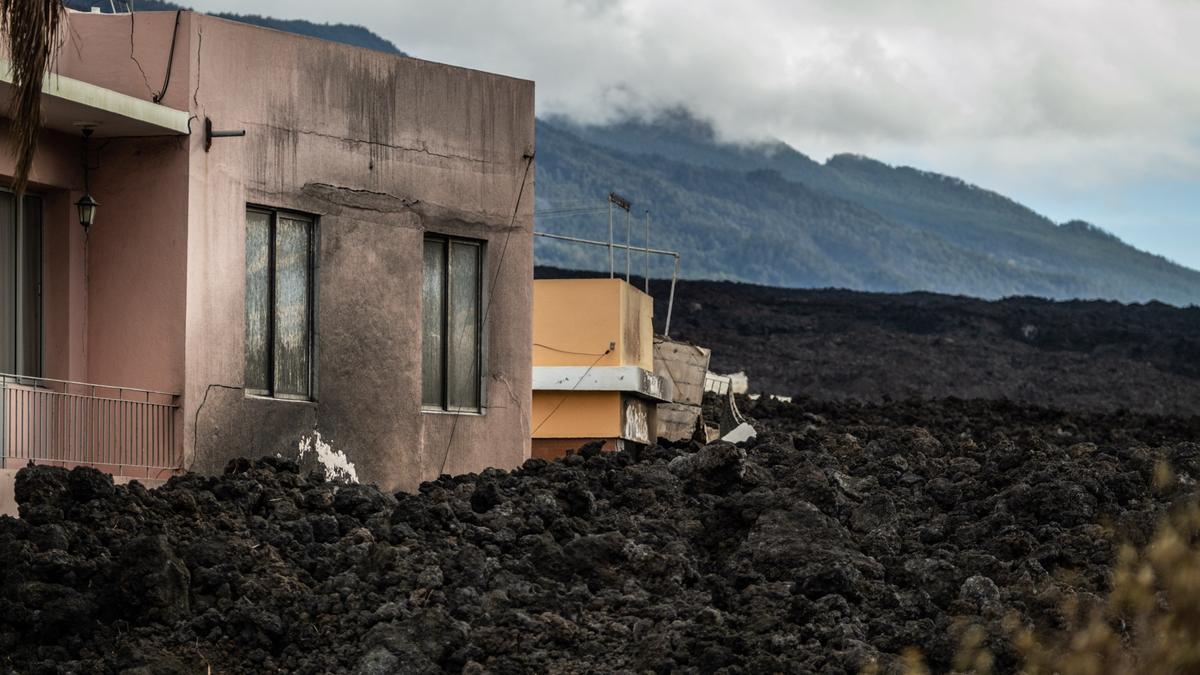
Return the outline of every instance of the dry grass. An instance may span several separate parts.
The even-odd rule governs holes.
[[[1013,614],[1003,623],[1021,660],[1020,672],[1029,675],[1164,675],[1200,673],[1200,503],[1193,501],[1175,511],[1161,523],[1151,542],[1141,550],[1125,544],[1118,549],[1108,597],[1096,607],[1083,607],[1071,601],[1062,612],[1071,622],[1068,628],[1059,632],[1037,631]],[[994,672],[992,655],[986,647],[987,636],[983,628],[967,628],[954,665],[955,672],[988,675]],[[908,675],[928,675],[929,671],[917,649],[903,653],[898,669]],[[1177,479],[1165,462],[1155,471],[1155,488],[1164,492],[1172,489]]]
[[[40,98],[43,79],[53,63],[54,57],[60,44],[65,24],[65,11],[60,0],[0,0],[0,32],[3,36],[10,60],[15,91],[9,112],[16,164],[13,187],[19,195],[25,190],[41,126]]]
[[[1126,545],[1119,550],[1112,578],[1112,589],[1105,604],[1081,617],[1076,628],[1061,636],[1042,637],[1027,629],[1016,630],[1013,641],[1024,659],[1025,671],[1031,675],[1054,673],[1065,675],[1104,675],[1192,673],[1200,672],[1200,545],[1200,507],[1194,504],[1164,521],[1149,546],[1140,551]]]

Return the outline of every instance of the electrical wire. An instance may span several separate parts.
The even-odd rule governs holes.
[[[542,217],[550,215],[570,214],[579,213],[585,213],[603,211],[607,211],[607,206],[593,206],[589,207],[583,207],[552,209],[545,209],[535,212],[535,217]]]
[[[481,330],[486,329],[490,315],[499,275],[503,270],[503,262],[507,251],[529,174],[536,151],[525,155],[526,165],[514,205],[513,211],[489,291],[488,300],[484,309],[484,314],[480,324]],[[440,467],[438,475],[443,475],[446,467],[456,431],[461,414],[457,414],[454,418],[447,444]],[[472,375],[478,378],[482,358],[476,358],[472,368]],[[459,342],[461,346],[465,333],[461,333]]]
[[[608,200],[597,200],[593,198],[588,198],[570,201],[558,202],[553,204],[547,205],[547,210],[556,210],[578,208],[588,208],[596,206],[598,204],[606,204]]]
[[[130,59],[134,62],[141,74],[147,90],[151,97],[153,103],[161,103],[168,89],[170,81],[182,10],[177,9],[174,26],[162,89],[156,93],[150,85],[147,75],[142,65],[135,55],[134,50],[135,18],[135,12],[130,4],[129,8],[130,24]]]
[[[556,352],[565,354],[585,356],[603,356],[609,353],[611,349],[602,353],[595,353],[571,351],[553,347],[545,344],[535,342],[532,346],[541,347]]]
[[[592,369],[598,364],[600,360],[613,351],[613,347],[601,354],[588,367],[580,377],[578,381],[562,397],[555,406],[530,434],[535,435],[539,429],[556,413],[569,397],[570,393],[574,392],[585,379]]]
[[[597,209],[597,210],[573,212],[546,214],[538,214],[534,217],[540,221],[555,219],[570,218],[588,215],[598,213],[603,213],[606,209]]]
[[[152,99],[154,103],[161,103],[166,93],[170,83],[172,67],[182,10],[177,10],[175,20],[174,27],[162,89],[154,95]]]

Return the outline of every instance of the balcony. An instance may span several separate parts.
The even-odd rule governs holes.
[[[183,462],[181,424],[179,420],[179,395],[165,392],[4,374],[0,374],[0,469],[17,469],[31,462],[67,467],[90,466],[114,475],[148,479],[161,479],[182,471]]]

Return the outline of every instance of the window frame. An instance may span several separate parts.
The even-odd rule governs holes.
[[[247,224],[246,217],[252,212],[268,216],[268,235],[267,308],[269,319],[267,326],[265,367],[269,389],[253,389],[246,386],[245,373],[248,351],[243,355],[243,389],[247,397],[279,401],[316,403],[318,395],[318,299],[320,219],[317,215],[291,209],[248,203],[244,209],[243,232],[245,236]],[[307,278],[308,394],[304,395],[277,392],[278,386],[276,380],[276,334],[277,312],[276,298],[277,276],[277,227],[280,214],[308,223]],[[247,331],[249,326],[243,325],[243,349],[248,350]],[[245,259],[243,265],[243,280],[247,272]],[[245,322],[245,308],[243,304],[243,321]],[[244,288],[243,303],[247,299]],[[246,249],[243,241],[243,254]]]
[[[12,265],[11,294],[13,318],[10,335],[11,353],[3,356],[6,360],[12,358],[12,375],[34,378],[43,378],[45,366],[45,327],[44,294],[46,266],[45,255],[45,199],[41,194],[28,191],[19,197],[9,186],[0,186],[0,191],[11,195],[13,202]],[[27,224],[26,203],[36,200],[39,213],[37,218],[38,236],[36,257],[37,275],[32,297],[36,336],[36,362],[31,366],[25,362],[26,351],[25,338],[27,331],[23,302],[27,293],[27,266],[29,262],[26,252],[29,234]]]
[[[421,373],[421,411],[425,413],[459,415],[485,415],[487,410],[487,390],[486,383],[488,342],[484,319],[487,315],[488,285],[487,244],[485,240],[427,231],[422,239],[422,285],[424,278],[424,247],[429,242],[437,242],[441,247],[443,269],[441,321],[442,337],[441,390],[441,403],[437,405],[426,404],[424,393],[424,372]],[[475,291],[476,313],[475,321],[476,339],[476,361],[478,368],[474,381],[478,403],[475,407],[454,406],[450,405],[453,355],[450,345],[451,290],[450,285],[453,277],[451,248],[455,244],[474,246],[477,250],[476,267],[477,282]],[[425,334],[423,320],[421,324],[422,352],[422,369]],[[422,297],[422,313],[427,311]]]

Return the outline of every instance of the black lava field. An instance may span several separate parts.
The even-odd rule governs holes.
[[[912,398],[946,398],[1007,400],[1075,410],[1136,410],[1150,413],[1192,415],[1200,411],[1200,307],[1179,308],[1160,303],[1132,305],[1100,301],[1060,302],[1024,297],[993,301],[926,293],[888,294],[830,290],[781,289],[727,282],[684,281],[679,284],[672,319],[671,335],[713,349],[712,369],[722,373],[746,371],[751,391],[788,396],[869,401]],[[655,281],[652,288],[659,331],[666,316],[667,283]],[[564,274],[555,270],[541,270],[543,276]]]
[[[774,289],[718,282],[682,282],[674,309],[672,334],[713,348],[713,370],[747,370],[753,391],[796,396],[795,402],[739,401],[761,433],[747,444],[681,444],[606,455],[589,448],[560,462],[529,461],[517,471],[440,478],[410,495],[330,482],[283,459],[238,460],[220,476],[185,475],[152,492],[137,484],[117,486],[96,471],[35,467],[18,474],[21,519],[0,518],[0,673],[330,673],[719,672],[858,673],[874,663],[882,673],[900,671],[899,654],[917,647],[933,672],[949,671],[966,630],[982,627],[998,673],[1015,672],[1014,621],[1048,635],[1067,628],[1066,606],[1089,607],[1103,600],[1118,545],[1144,545],[1169,509],[1193,501],[1200,467],[1200,309],[1093,302],[1057,303],[1025,298],[991,302],[926,294],[891,295]],[[655,281],[657,326],[661,329],[667,288]],[[1163,485],[1163,465],[1176,479]]]
[[[591,449],[553,463],[533,459],[514,472],[492,471],[426,483],[417,494],[387,494],[369,486],[332,484],[281,459],[233,462],[222,476],[181,475],[159,490],[117,485],[90,469],[30,468],[17,478],[22,518],[0,521],[0,671],[31,673],[624,672],[856,673],[871,662],[892,673],[904,648],[918,646],[934,672],[947,671],[967,625],[983,627],[1000,673],[1017,668],[1004,616],[1050,631],[1063,627],[1066,601],[1088,604],[1102,598],[1118,542],[1144,543],[1165,510],[1187,498],[1200,472],[1200,419],[1119,412],[1063,412],[1006,402],[959,401],[860,403],[808,400],[742,402],[762,433],[747,444],[684,445],[602,455]],[[1154,471],[1166,460],[1178,481],[1155,490]]]

